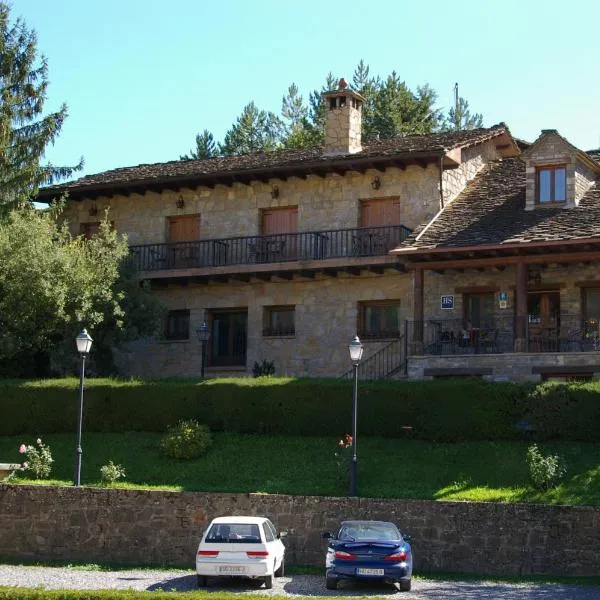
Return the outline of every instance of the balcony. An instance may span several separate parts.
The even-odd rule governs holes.
[[[208,276],[212,273],[238,273],[258,271],[265,272],[274,269],[289,271],[296,269],[324,268],[331,262],[332,266],[349,265],[376,265],[396,262],[395,257],[388,256],[389,251],[407,238],[411,231],[402,225],[290,233],[259,236],[245,236],[171,243],[136,245],[130,247],[129,263],[138,271],[143,272],[150,278],[168,277],[167,272],[172,272],[171,276]]]
[[[417,354],[430,355],[502,354],[515,352],[515,342],[518,320],[516,316],[509,315],[487,319],[478,327],[466,327],[463,319],[430,319],[407,322],[408,354],[413,355]],[[580,315],[559,314],[554,316],[551,322],[544,324],[532,316],[528,317],[522,328],[525,334],[524,351],[530,353],[555,353],[600,352],[600,323],[596,319],[585,319]]]

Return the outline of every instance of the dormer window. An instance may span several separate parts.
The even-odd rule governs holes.
[[[550,166],[538,167],[537,172],[537,200],[539,204],[562,203],[566,202],[567,197],[566,194],[566,168],[563,164],[556,166]]]

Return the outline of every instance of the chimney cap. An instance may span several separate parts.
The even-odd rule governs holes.
[[[344,78],[343,77],[339,79],[338,86],[338,90],[345,90],[348,86],[348,84]]]

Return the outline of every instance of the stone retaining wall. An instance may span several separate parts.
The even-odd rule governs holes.
[[[459,502],[442,502],[249,494],[226,494],[15,485],[0,484],[0,558],[15,560],[63,560],[106,563],[169,565],[193,568],[195,551],[203,529],[213,517],[230,514],[267,515],[282,529],[287,529],[288,564],[323,566],[325,549],[322,532],[335,529],[340,520],[348,518],[390,519],[413,537],[416,572],[441,571],[501,575],[518,575],[591,576],[600,573],[600,507],[576,507]]]

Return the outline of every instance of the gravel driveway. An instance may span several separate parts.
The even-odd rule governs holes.
[[[315,597],[320,596],[365,596],[411,599],[453,598],[463,600],[497,599],[508,600],[547,600],[557,598],[564,600],[597,600],[600,596],[600,587],[594,587],[548,584],[519,584],[435,581],[420,578],[413,581],[413,590],[408,593],[400,593],[390,586],[359,583],[343,583],[338,591],[326,591],[324,585],[324,577],[313,575],[294,575],[275,579],[273,590],[267,590],[252,581],[237,579],[209,580],[208,591],[228,591],[242,594]],[[195,573],[191,571],[128,570],[110,571],[83,570],[78,568],[37,567],[0,565],[0,586],[41,587],[49,589],[130,589],[144,591],[188,591],[197,590]]]

